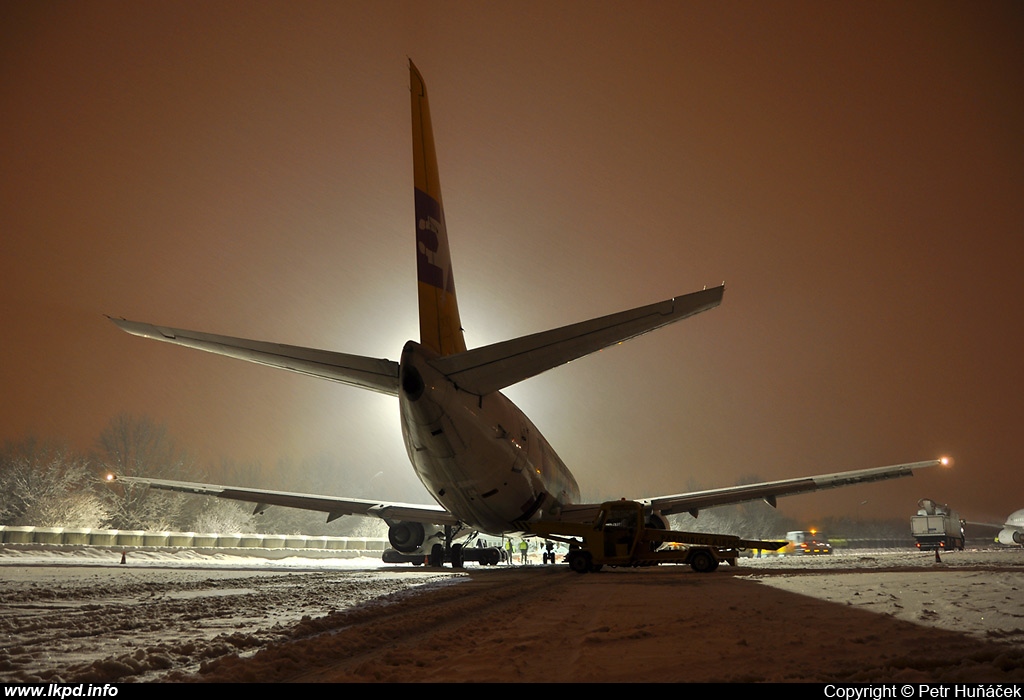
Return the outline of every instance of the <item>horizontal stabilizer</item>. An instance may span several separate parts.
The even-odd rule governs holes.
[[[418,505],[376,500],[358,499],[227,486],[201,483],[134,477],[117,476],[114,480],[130,484],[138,484],[157,489],[210,496],[259,504],[258,512],[267,506],[281,506],[328,513],[328,522],[344,515],[358,515],[378,517],[389,523],[400,521],[439,525],[456,525],[460,521],[440,506]]]
[[[721,303],[724,292],[723,285],[642,307],[467,351],[459,354],[437,358],[430,363],[463,390],[480,395],[488,394],[589,354],[715,307]]]
[[[165,342],[326,379],[394,396],[398,393],[398,364],[393,361],[261,341],[250,340],[166,327],[108,317],[113,323],[130,334]]]

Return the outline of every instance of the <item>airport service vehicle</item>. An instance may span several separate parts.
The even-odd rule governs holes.
[[[939,504],[930,499],[921,499],[918,503],[919,510],[916,515],[911,518],[911,531],[916,541],[916,546],[923,551],[964,549],[965,534],[964,529],[965,521],[961,519],[958,513],[945,504]]]
[[[569,544],[570,550],[565,559],[572,570],[578,573],[596,572],[605,566],[620,567],[655,566],[661,564],[687,564],[696,572],[709,573],[717,569],[722,560],[734,565],[739,551],[745,549],[760,549],[774,551],[783,546],[785,542],[748,540],[736,536],[678,531],[661,528],[668,523],[661,520],[650,522],[645,521],[643,504],[635,501],[620,500],[603,503],[593,524],[546,522],[531,522],[527,532]],[[661,548],[668,543],[685,545],[681,548]]]
[[[782,554],[797,555],[829,555],[833,554],[833,548],[825,535],[813,529],[808,531],[789,531],[786,536],[786,544],[782,549]]]

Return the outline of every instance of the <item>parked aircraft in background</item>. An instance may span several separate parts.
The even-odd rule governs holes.
[[[384,554],[384,561],[440,564],[446,560],[459,567],[467,559],[497,564],[498,550],[461,547],[457,541],[479,532],[495,534],[522,530],[525,523],[536,521],[589,522],[600,511],[600,503],[581,503],[576,479],[528,417],[499,391],[503,388],[583,356],[710,309],[721,303],[725,285],[704,289],[653,304],[467,351],[461,326],[426,91],[422,76],[410,61],[420,341],[408,341],[396,361],[157,326],[120,319],[110,319],[127,333],[311,375],[397,397],[404,442],[414,470],[437,504],[419,505],[121,476],[122,481],[148,484],[152,487],[254,502],[259,513],[271,504],[326,512],[329,520],[348,514],[380,517],[388,523],[391,548]],[[670,514],[761,499],[775,506],[777,497],[910,475],[917,469],[938,465],[946,460],[927,461],[689,493],[638,499],[651,523],[665,527]]]
[[[1014,512],[1007,518],[996,538],[996,541],[1005,545],[1015,545],[1020,546],[1024,545],[1024,508]]]

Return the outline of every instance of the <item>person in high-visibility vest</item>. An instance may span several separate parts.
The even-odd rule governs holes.
[[[509,565],[513,565],[513,545],[512,540],[510,537],[505,544],[506,556],[506,560]]]
[[[528,564],[527,555],[529,546],[526,540],[522,539],[520,542],[519,546],[521,558],[521,564]]]

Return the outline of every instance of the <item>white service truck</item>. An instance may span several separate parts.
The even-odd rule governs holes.
[[[957,512],[951,509],[945,504],[939,504],[930,499],[921,499],[918,503],[919,510],[916,515],[911,518],[911,532],[915,539],[918,548],[923,551],[964,549],[965,531],[964,532],[965,521],[961,519]]]

